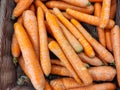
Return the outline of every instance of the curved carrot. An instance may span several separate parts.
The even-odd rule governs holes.
[[[35,13],[36,12],[34,4],[33,4],[28,8]]]
[[[43,90],[52,90],[52,89],[49,83],[48,82],[47,80],[45,84],[45,89]]]
[[[111,0],[111,4],[110,13],[110,19],[114,19],[116,13],[117,1],[118,0]]]
[[[119,87],[120,85],[120,56],[119,58],[120,54],[120,29],[118,25],[114,25],[116,26],[111,30],[112,44],[113,48],[113,52],[115,59],[116,68],[117,72],[117,79]]]
[[[51,70],[51,65],[49,51],[48,46],[48,42],[47,33],[44,21],[44,14],[41,7],[38,7],[37,12],[37,19],[38,23],[39,35],[39,40],[40,44],[39,42],[40,48],[40,60],[43,71],[46,76],[48,76],[50,74]]]
[[[46,4],[47,7],[50,8],[55,8],[55,7],[60,9],[61,10],[67,10],[65,9],[70,8],[74,10],[80,11],[85,13],[92,14],[94,10],[94,7],[91,5],[85,8],[82,8],[71,5],[61,1],[48,1]]]
[[[54,8],[54,11],[56,15],[60,20],[68,29],[79,41],[83,47],[84,50],[86,54],[90,57],[94,57],[95,55],[95,54],[92,48],[85,38],[83,36],[77,29],[76,27],[69,22],[70,21],[66,19],[59,10],[60,9]]]
[[[37,19],[34,13],[34,12],[31,11],[31,10],[28,10],[24,11],[24,12],[22,16],[23,18],[23,22],[24,26],[26,29],[27,34],[28,34],[32,44],[34,48],[38,58],[39,60],[39,39],[38,30],[37,23]]]
[[[75,28],[79,28],[78,29],[87,40],[92,46],[94,49],[103,60],[109,63],[113,63],[114,61],[114,59],[111,53],[107,50],[98,42],[89,34],[77,20],[73,19],[70,21],[77,27]]]
[[[20,16],[22,14],[24,10],[28,9],[31,4],[32,4],[33,0],[20,0],[17,4],[13,11],[12,15],[12,19],[14,19],[16,17]]]
[[[43,90],[45,86],[45,80],[42,70],[38,61],[37,55],[36,54],[30,41],[28,35],[27,37],[27,32],[26,34],[25,30],[21,24],[17,23],[15,23],[14,26],[15,34],[17,38],[22,54],[25,62],[26,68],[28,71],[30,79],[34,87],[38,90]]]
[[[102,2],[104,0],[88,0],[91,2]]]
[[[103,0],[101,14],[100,19],[100,23],[99,27],[103,29],[108,25],[110,14],[110,9],[111,1],[113,0]]]
[[[73,17],[80,21],[90,24],[95,26],[99,26],[100,18],[95,16],[90,15],[77,11],[76,11],[72,9],[67,9],[66,12]],[[106,28],[109,29],[111,29],[115,24],[115,22],[114,21],[110,19],[108,24]]]
[[[80,59],[70,45],[64,36],[62,32],[60,27],[59,26],[55,17],[53,14],[47,13],[46,15],[46,19],[52,31],[55,38],[58,42],[66,56],[73,67],[78,75],[79,75],[80,78],[84,83],[85,84],[87,85],[92,83],[92,79],[89,72],[88,71],[86,67],[85,67]]]

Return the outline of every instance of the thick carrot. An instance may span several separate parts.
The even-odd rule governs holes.
[[[23,22],[24,26],[26,29],[27,34],[28,34],[32,44],[34,48],[38,58],[39,60],[39,39],[38,30],[37,23],[37,19],[34,13],[34,12],[31,11],[31,10],[28,10],[24,11],[24,12],[22,16],[23,18]]]
[[[81,12],[70,9],[67,9],[66,12],[73,17],[82,22],[84,22],[95,26],[99,26],[100,20],[100,18],[95,16],[86,14]],[[109,29],[113,27],[115,24],[115,22],[114,21],[110,19],[108,24],[106,28],[110,28]]]
[[[22,16],[19,16],[17,22],[23,25],[23,20]]]
[[[102,5],[102,7],[100,19],[100,23],[99,27],[103,29],[107,26],[109,21],[110,15],[110,9],[111,1],[113,0],[103,0]]]
[[[91,2],[102,2],[104,0],[88,0]]]
[[[36,0],[34,1],[37,8],[40,7],[43,9],[44,13],[50,12],[43,2],[40,1],[42,0]]]
[[[40,60],[43,71],[46,76],[48,76],[50,74],[51,70],[51,65],[49,51],[48,46],[48,42],[47,33],[44,21],[44,14],[41,7],[38,7],[37,12],[37,18],[38,24],[39,34],[39,38],[40,52]]]
[[[115,25],[115,27],[111,30],[112,44],[113,48],[113,52],[115,59],[116,68],[117,72],[117,79],[119,87],[120,85],[120,56],[119,58],[120,54],[120,30],[119,26]]]
[[[106,46],[105,33],[106,32],[102,29],[98,27],[97,26],[98,33],[99,41],[105,48]],[[101,3],[95,3],[94,6],[95,9],[94,14],[95,16],[100,17],[101,11]]]
[[[112,52],[113,51],[111,39],[111,30],[106,29],[105,32],[106,44],[108,50]]]
[[[114,19],[116,13],[117,1],[118,0],[111,0],[111,4],[110,13],[110,19]]]
[[[28,8],[35,13],[36,12],[34,4],[33,4]]]
[[[12,19],[14,19],[16,17],[20,16],[22,14],[24,10],[28,9],[31,4],[32,4],[33,0],[20,0],[17,4],[13,11],[12,15]]]
[[[94,57],[95,55],[95,54],[92,48],[85,38],[83,36],[77,29],[74,25],[69,22],[70,21],[66,19],[62,14],[59,9],[55,8],[54,7],[54,11],[56,15],[60,20],[68,29],[79,41],[82,45],[85,52],[89,57]]]
[[[61,61],[61,63],[62,61],[65,66],[70,72],[73,76],[77,82],[81,83],[81,81],[78,76],[69,62],[62,50],[56,41],[51,41],[48,45],[49,48],[51,52],[53,52]],[[52,29],[52,28],[51,27],[51,29]]]
[[[85,54],[81,52],[82,53],[78,54],[81,60],[84,62],[94,66],[99,66],[103,65],[103,62],[97,57],[95,57],[91,58],[86,55]]]
[[[85,67],[80,59],[73,49],[70,45],[68,41],[66,39],[62,32],[60,26],[59,28],[59,24],[58,24],[56,19],[54,15],[49,13],[47,13],[46,16],[47,21],[52,31],[55,38],[58,42],[63,51],[71,64],[75,70],[77,74],[78,74],[80,78],[84,83],[85,84],[87,85],[92,83],[93,80],[92,79],[89,72],[88,71],[86,67]]]
[[[111,53],[107,50],[96,40],[89,34],[77,20],[73,19],[71,21],[79,30],[82,34],[92,46],[94,49],[102,59],[103,60],[109,63],[113,63],[114,61],[114,59]]]
[[[112,83],[103,83],[101,84],[95,84],[87,86],[85,86],[77,88],[69,89],[70,90],[115,90],[116,89],[116,85]]]
[[[35,88],[39,90],[43,90],[45,86],[45,80],[42,70],[38,61],[38,59],[33,47],[29,39],[29,37],[28,37],[26,32],[25,31],[25,30],[21,24],[17,23],[15,23],[14,26],[15,34],[17,38],[22,54],[25,62],[26,68],[27,69],[30,76],[29,76],[32,83]]]
[[[85,1],[81,0],[60,0],[70,4],[80,7],[86,7],[90,5],[90,4],[89,0],[83,0]]]
[[[51,64],[54,65],[65,66],[64,63],[57,59],[51,59]]]
[[[55,7],[60,9],[61,10],[67,10],[65,9],[70,8],[74,10],[80,11],[85,13],[92,14],[94,10],[94,7],[91,5],[85,8],[82,8],[71,5],[61,1],[48,1],[46,4],[47,7],[50,8],[55,8]]]
[[[49,83],[48,82],[47,80],[45,83],[45,89],[43,90],[52,90],[52,89]]]

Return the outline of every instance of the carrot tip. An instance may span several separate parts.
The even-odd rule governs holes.
[[[13,14],[11,18],[13,20],[15,20],[16,18]]]
[[[14,57],[13,59],[13,63],[14,63],[16,67],[18,62],[17,60],[17,57]]]

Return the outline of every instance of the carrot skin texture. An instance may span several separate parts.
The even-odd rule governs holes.
[[[49,24],[54,36],[58,42],[66,56],[72,65],[76,72],[82,80],[84,83],[85,84],[87,85],[92,83],[93,80],[92,79],[90,74],[87,69],[83,64],[79,57],[77,56],[75,52],[70,45],[64,36],[58,24],[56,19],[55,18],[53,14],[48,13],[47,12],[46,17],[48,24]],[[52,22],[52,26],[51,24]]]
[[[14,26],[15,34],[17,38],[22,54],[25,62],[26,68],[28,71],[30,79],[33,84],[34,87],[39,90],[43,90],[45,86],[45,80],[42,70],[38,61],[38,59],[33,47],[29,39],[29,37],[28,37],[26,32],[25,31],[25,30],[21,24],[17,23],[15,23]]]

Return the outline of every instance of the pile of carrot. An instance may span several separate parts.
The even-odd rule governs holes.
[[[13,11],[12,16],[11,16],[13,20],[17,20],[14,25],[14,31],[12,39],[11,50],[14,62],[18,62],[21,68],[26,75],[30,80],[36,90],[115,90],[117,86],[120,87],[120,26],[116,25],[114,20],[116,11],[116,0],[15,0],[16,6]],[[80,22],[83,22],[95,26],[98,33],[99,41],[93,38],[82,25]],[[61,78],[52,80],[49,83],[45,77],[49,77],[50,74],[57,75],[61,76]],[[113,79],[117,76],[118,85],[114,84]],[[57,58],[55,59],[50,56],[50,53],[53,53]],[[101,81],[105,81],[104,82],[97,84]]]

